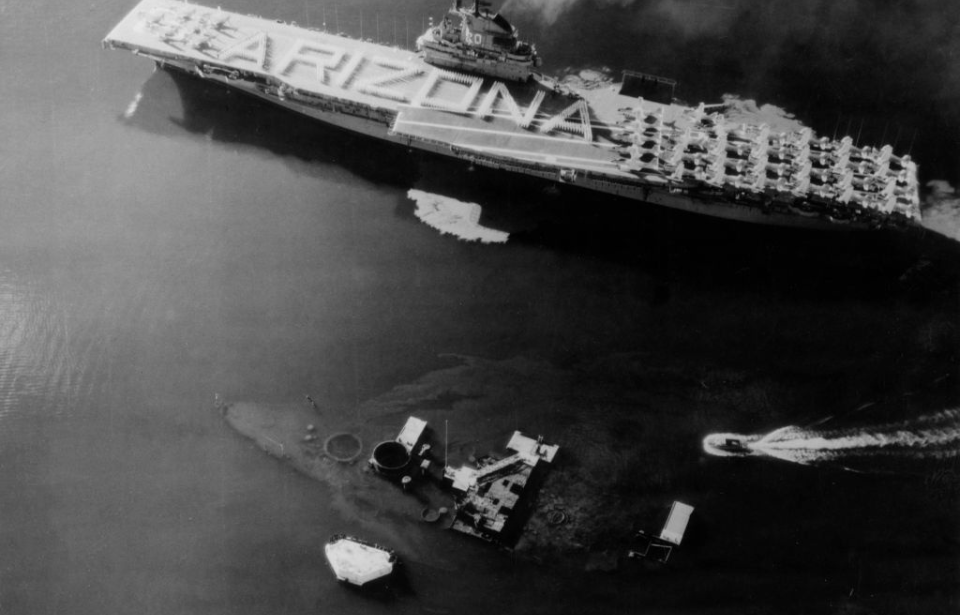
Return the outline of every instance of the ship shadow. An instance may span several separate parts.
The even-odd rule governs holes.
[[[511,244],[568,253],[629,266],[651,276],[656,282],[651,302],[665,305],[678,284],[748,291],[790,297],[850,298],[885,301],[895,296],[921,302],[954,302],[960,276],[960,244],[935,233],[918,229],[869,231],[793,229],[732,221],[655,206],[539,179],[497,171],[379,141],[324,124],[217,83],[174,70],[158,70],[145,82],[137,112],[122,120],[139,129],[170,137],[185,132],[222,143],[248,146],[266,156],[281,158],[299,173],[320,177],[333,164],[367,181],[400,188],[395,214],[413,220],[415,206],[404,194],[412,187],[482,205],[482,225],[509,232]]]
[[[509,232],[511,244],[542,248],[625,265],[652,276],[657,282],[653,303],[667,303],[673,286],[681,283],[703,289],[741,290],[791,298],[816,296],[825,299],[861,299],[884,302],[896,297],[915,302],[954,302],[960,280],[960,243],[933,232],[920,229],[855,230],[840,226],[837,230],[796,229],[727,220],[643,203],[562,184],[510,174],[437,157],[422,158],[417,188],[482,205],[481,225]]]
[[[266,102],[217,82],[203,80],[172,67],[154,71],[142,87],[140,101],[132,115],[121,119],[128,125],[155,134],[171,137],[187,133],[223,144],[249,146],[250,150],[267,158],[281,158],[296,171],[311,176],[321,176],[325,167],[335,164],[374,184],[404,185],[417,175],[417,161],[415,157],[405,155],[406,149],[393,143],[375,141],[319,122]]]

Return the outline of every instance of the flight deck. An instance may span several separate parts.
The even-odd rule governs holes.
[[[488,54],[485,35],[473,29],[469,40],[458,41],[454,30],[429,30],[419,41],[432,40],[433,56],[311,28],[169,0],[143,0],[104,38],[104,47],[129,50],[164,67],[180,69],[199,78],[213,80],[346,130],[477,163],[637,200],[720,217],[789,226],[828,226],[835,224],[869,227],[909,224],[920,219],[917,166],[908,156],[896,156],[891,147],[860,146],[849,136],[836,140],[818,136],[798,122],[781,126],[759,117],[754,122],[724,115],[725,105],[685,106],[672,98],[665,100],[626,94],[627,72],[623,84],[604,83],[575,87],[530,70],[539,60],[529,43],[490,38],[521,53]],[[456,3],[450,14],[475,24],[488,22],[492,33],[514,32],[508,21],[478,5],[469,10]],[[631,72],[646,87],[673,81]],[[450,70],[450,54],[464,53],[461,70]],[[443,57],[443,68],[428,62],[432,56]]]

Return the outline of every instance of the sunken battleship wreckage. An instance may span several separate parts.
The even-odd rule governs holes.
[[[433,452],[427,422],[416,417],[409,417],[396,439],[382,442],[374,447],[369,463],[372,470],[386,479],[400,483],[405,491],[417,492],[419,498],[426,502],[432,499],[446,503],[452,495],[454,507],[450,529],[487,541],[507,546],[513,544],[521,535],[526,517],[533,509],[537,491],[559,451],[559,446],[545,444],[542,438],[531,438],[516,430],[506,444],[506,455],[484,455],[458,467],[447,464],[446,453],[441,467]],[[426,511],[423,520],[435,520]]]

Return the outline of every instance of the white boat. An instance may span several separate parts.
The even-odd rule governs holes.
[[[331,537],[325,547],[325,553],[327,560],[338,580],[357,586],[361,586],[376,580],[390,575],[398,562],[398,558],[394,551],[371,542],[345,535],[339,534]]]

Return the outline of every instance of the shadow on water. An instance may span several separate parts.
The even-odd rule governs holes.
[[[348,133],[232,90],[219,83],[205,82],[175,70],[155,72],[144,85],[138,111],[125,121],[149,132],[170,135],[182,130],[228,144],[243,144],[282,158],[299,172],[319,176],[324,165],[336,165],[367,181],[407,189],[412,187],[483,205],[482,225],[511,232],[510,242],[629,265],[658,279],[657,298],[663,304],[678,281],[700,287],[760,292],[780,296],[880,300],[892,297],[938,303],[954,301],[960,277],[960,243],[920,230],[863,232],[798,230],[727,221],[659,207],[638,206],[636,202],[522,176],[493,171]],[[397,216],[412,216],[414,205],[405,198],[397,205]]]
[[[403,155],[404,148],[391,144],[378,143],[303,117],[217,83],[203,81],[175,69],[155,71],[141,89],[142,98],[133,115],[124,120],[131,125],[156,134],[170,136],[184,130],[226,144],[248,145],[273,157],[281,156],[300,173],[319,175],[323,165],[337,165],[364,179],[377,184],[403,185],[417,174],[416,157]]]

